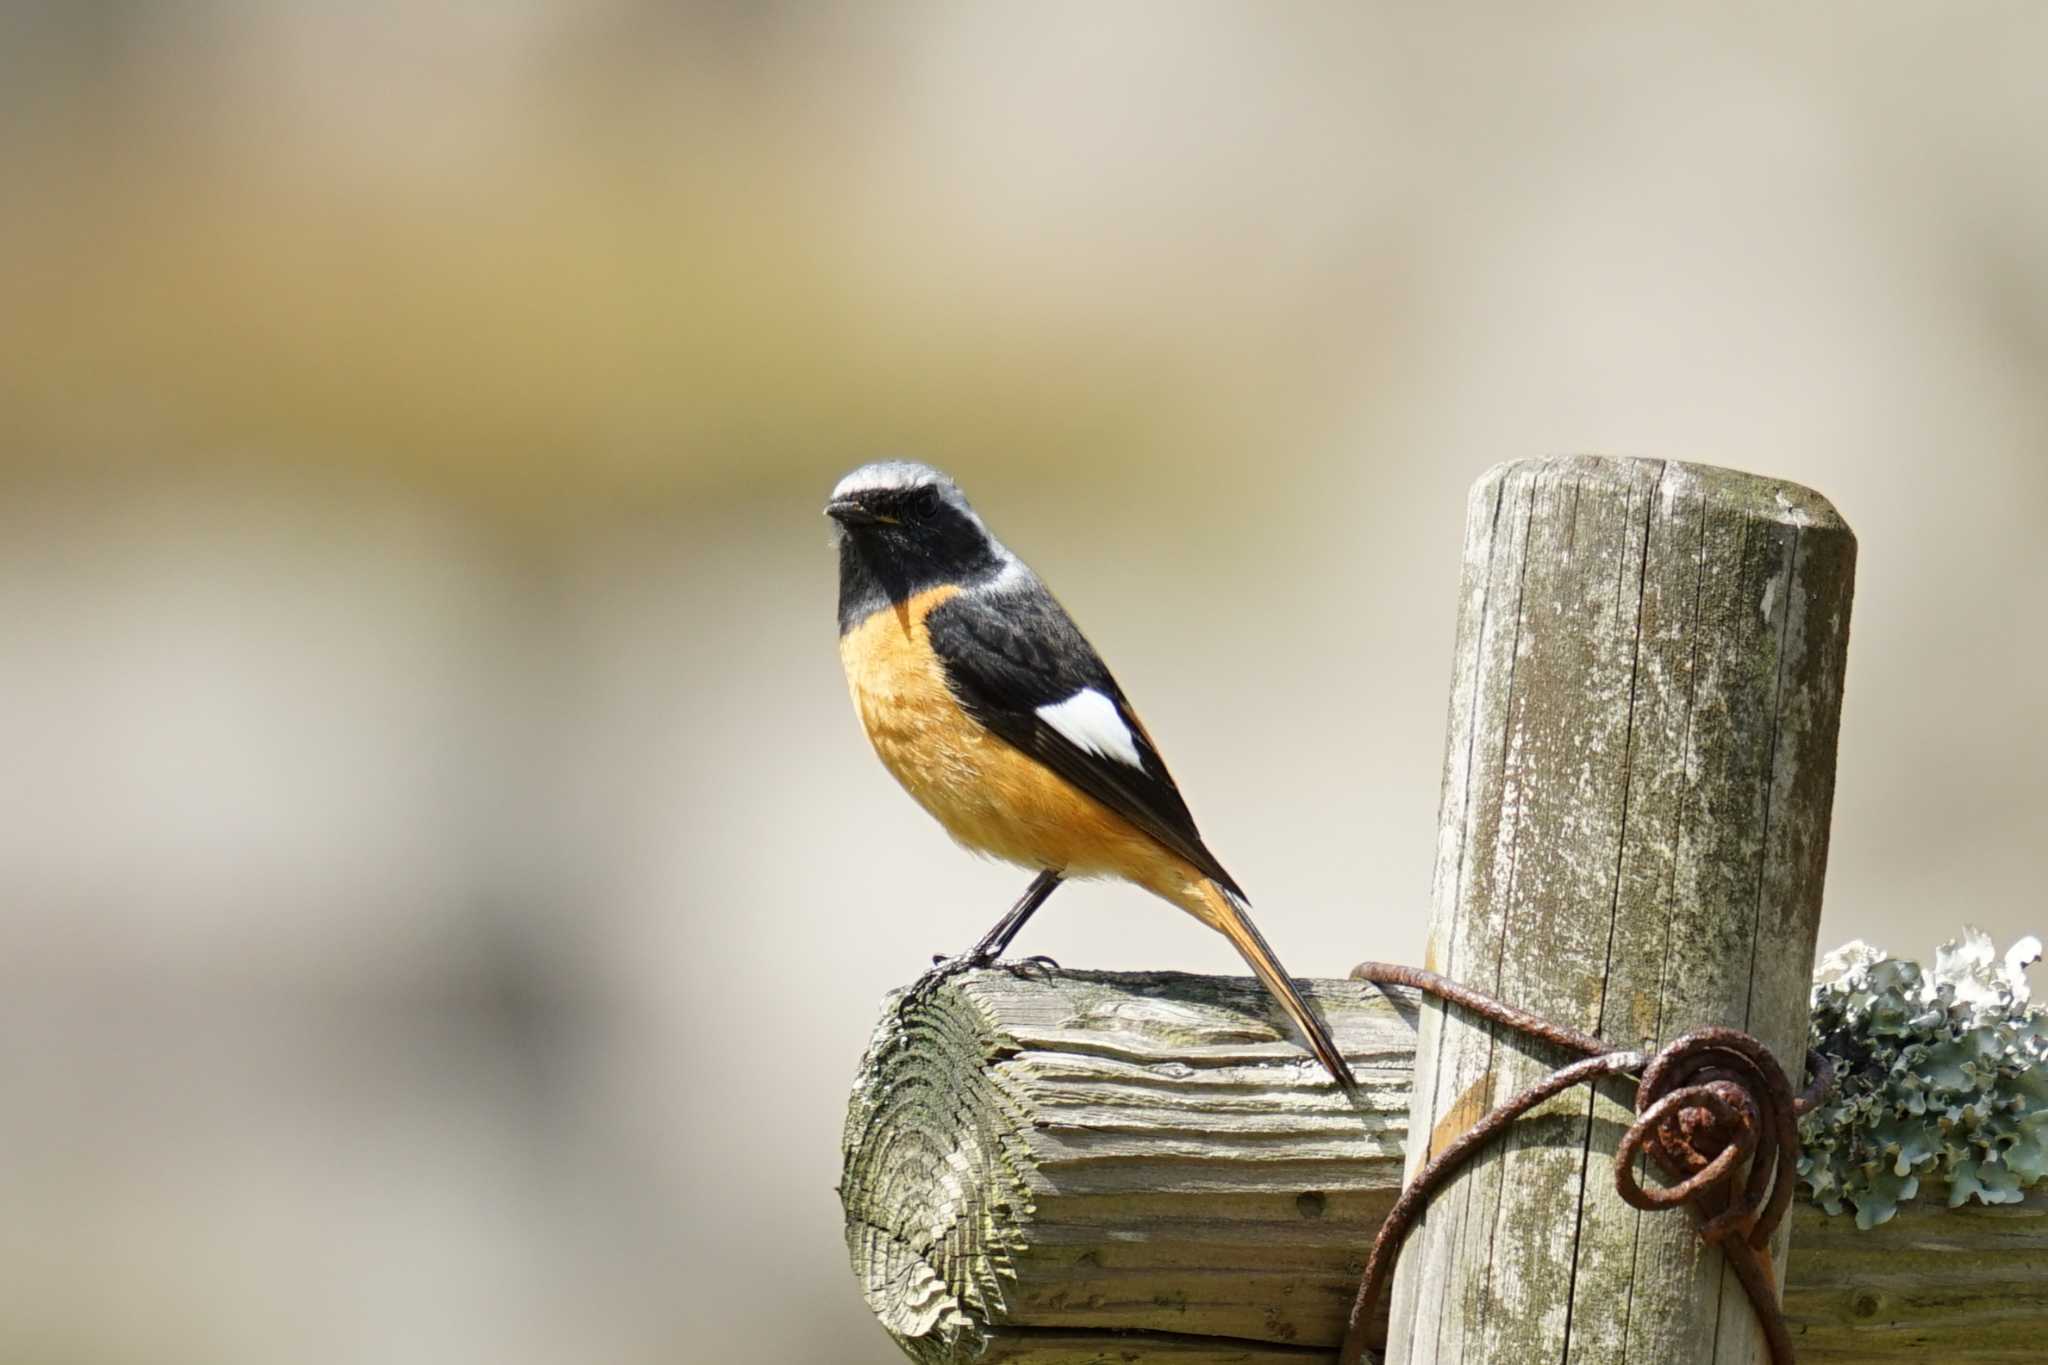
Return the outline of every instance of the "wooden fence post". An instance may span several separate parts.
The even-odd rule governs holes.
[[[1513,462],[1480,478],[1469,507],[1427,966],[1481,991],[1628,1047],[1714,1023],[1746,1029],[1768,1045],[1799,1083],[1827,844],[1855,552],[1854,537],[1826,500],[1798,486],[1716,468],[1661,461],[1576,457]],[[1402,1256],[1394,1289],[1388,1365],[1642,1360],[1667,1365],[1735,1365],[1768,1359],[1744,1292],[1680,1213],[1640,1214],[1616,1197],[1610,1171],[1632,1086],[1568,1093],[1533,1113],[1440,1194]],[[1424,1008],[1410,1121],[1409,1170],[1487,1109],[1569,1059],[1431,1004]],[[1773,1245],[1782,1284],[1786,1232]]]

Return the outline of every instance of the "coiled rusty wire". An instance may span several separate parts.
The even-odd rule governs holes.
[[[1617,1049],[1597,1038],[1493,999],[1434,973],[1395,964],[1365,962],[1349,974],[1356,980],[1409,987],[1564,1049],[1587,1054],[1492,1110],[1431,1158],[1404,1189],[1377,1235],[1338,1359],[1340,1365],[1358,1365],[1366,1349],[1372,1311],[1387,1290],[1399,1252],[1414,1222],[1440,1187],[1479,1150],[1530,1110],[1565,1090],[1606,1076],[1637,1075],[1636,1120],[1623,1137],[1614,1160],[1618,1195],[1635,1208],[1652,1211],[1689,1206],[1702,1240],[1721,1249],[1746,1290],[1766,1336],[1774,1365],[1792,1365],[1795,1353],[1777,1300],[1767,1246],[1791,1201],[1798,1157],[1797,1118],[1819,1103],[1832,1085],[1832,1067],[1822,1055],[1808,1052],[1809,1087],[1796,1098],[1781,1066],[1765,1046],[1741,1030],[1712,1026],[1687,1033],[1652,1055]],[[1673,1184],[1645,1188],[1634,1173],[1641,1153],[1656,1161]],[[1735,1177],[1746,1168],[1749,1175],[1738,1190]]]

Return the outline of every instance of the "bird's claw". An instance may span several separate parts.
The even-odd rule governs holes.
[[[929,1000],[938,987],[951,977],[989,965],[993,959],[977,956],[971,953],[963,953],[954,956],[934,955],[932,961],[933,965],[907,989],[898,1004],[898,1014],[900,1018]]]
[[[1054,972],[1060,970],[1058,962],[1048,956],[1038,955],[1009,960],[969,952],[951,956],[936,954],[932,956],[932,967],[905,991],[897,1006],[899,1018],[925,1003],[946,980],[969,971],[994,968],[1020,978],[1026,978],[1040,971]]]

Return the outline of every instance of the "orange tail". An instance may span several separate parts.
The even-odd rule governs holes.
[[[1230,940],[1259,979],[1288,1015],[1322,1065],[1345,1091],[1354,1092],[1357,1082],[1324,1023],[1311,1010],[1292,983],[1278,959],[1250,918],[1246,901],[1207,878],[1200,884],[1206,913],[1201,916]]]

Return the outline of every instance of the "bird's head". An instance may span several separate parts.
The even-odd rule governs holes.
[[[1000,549],[955,483],[940,471],[910,461],[879,461],[857,468],[838,483],[823,511],[835,522],[841,547],[854,547],[869,561],[952,572],[967,578],[984,571],[1001,558]]]
[[[842,610],[851,595],[870,608],[902,601],[922,590],[945,585],[970,586],[1003,572],[1015,559],[990,533],[951,478],[936,470],[915,462],[891,460],[867,464],[846,475],[835,488],[823,511],[835,524],[841,564]]]

